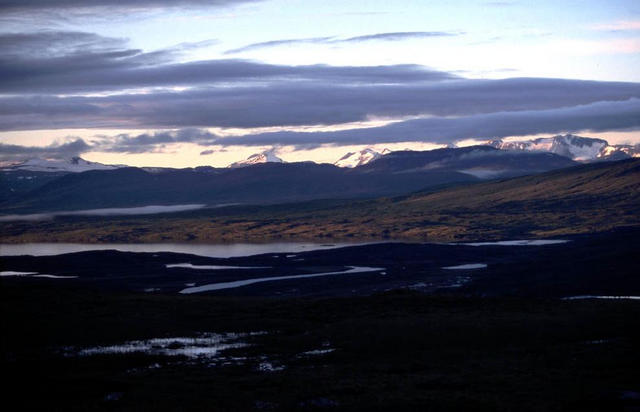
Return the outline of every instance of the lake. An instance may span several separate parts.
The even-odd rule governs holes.
[[[271,243],[245,243],[211,244],[166,243],[146,244],[92,244],[70,243],[35,243],[13,244],[0,244],[0,256],[18,256],[22,255],[47,256],[88,251],[107,250],[114,250],[126,252],[134,252],[153,253],[166,252],[190,254],[199,256],[219,258],[241,257],[269,253],[287,253],[291,254],[319,250],[325,250],[349,246],[362,245],[366,243],[324,243],[302,242],[273,242]]]

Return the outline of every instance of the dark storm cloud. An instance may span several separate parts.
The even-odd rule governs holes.
[[[36,147],[6,144],[0,144],[0,161],[22,161],[34,157],[58,159],[63,159],[79,155],[90,150],[91,146],[81,139],[76,140],[60,144],[53,144],[48,146]]]
[[[258,49],[299,44],[327,44],[356,43],[370,41],[397,41],[417,38],[446,37],[457,36],[464,33],[442,32],[437,31],[429,32],[422,32],[398,32],[378,33],[352,37],[343,39],[332,37],[320,37],[296,39],[289,39],[275,40],[250,44],[236,49],[227,50],[224,54],[234,54]]]
[[[313,81],[274,81],[235,87],[204,87],[177,92],[157,91],[144,94],[126,94],[110,96],[63,97],[47,96],[16,96],[0,98],[0,130],[37,129],[83,127],[153,128],[166,129],[193,127],[255,127],[321,125],[330,125],[367,120],[372,117],[397,118],[416,116],[465,116],[495,112],[555,109],[604,101],[621,101],[640,97],[640,84],[551,79],[462,80],[455,81],[397,84],[342,84],[335,81],[336,74],[331,67],[320,67],[315,73],[318,77]],[[401,79],[400,72],[412,76],[400,66],[372,68],[335,68],[342,77],[350,73],[360,79],[364,72],[378,79],[393,73]]]
[[[436,143],[452,143],[469,138],[486,139],[549,133],[575,132],[585,130],[595,132],[636,129],[640,128],[640,99],[632,99],[628,101],[616,102],[599,102],[588,105],[550,110],[489,113],[455,118],[436,118],[418,119],[395,123],[380,127],[329,132],[282,132],[266,133],[219,139],[217,144],[236,145],[291,145],[300,146],[326,144],[342,145],[405,142],[410,141]]]

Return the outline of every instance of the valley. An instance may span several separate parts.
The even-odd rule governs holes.
[[[43,186],[27,188],[6,203],[0,223],[0,295],[3,313],[2,334],[2,371],[9,403],[20,403],[25,410],[203,410],[215,405],[215,410],[414,410],[428,404],[431,410],[632,410],[640,406],[637,380],[640,306],[637,248],[640,231],[640,159],[580,164],[556,155],[505,154],[498,149],[474,149],[388,154],[353,168],[316,165],[269,163],[221,169],[152,171],[126,168],[50,176],[42,171]],[[222,199],[216,189],[194,190],[183,182],[230,185],[229,176],[240,179],[239,192],[253,186],[270,192],[273,202],[245,203],[228,191],[230,204],[190,204],[177,201]],[[293,177],[314,196],[298,198],[296,185],[275,190],[266,183],[306,168],[314,170],[317,186],[308,186],[308,174]],[[339,190],[368,181],[359,194],[321,198],[328,193],[325,171],[343,184]],[[167,198],[180,194],[164,205],[150,205],[150,201]],[[90,191],[64,201],[81,187]],[[128,197],[123,194],[137,186],[145,188]],[[260,191],[244,191],[245,201]],[[486,177],[498,169],[503,175]],[[66,205],[51,210],[49,204]]]
[[[217,243],[260,240],[265,241],[331,240],[366,241],[394,240],[449,241],[467,241],[539,237],[602,232],[618,227],[639,225],[637,213],[640,202],[640,160],[628,160],[582,165],[541,174],[474,184],[461,184],[439,190],[435,186],[425,191],[402,196],[367,200],[327,200],[271,205],[240,205],[153,216],[116,216],[102,217],[60,216],[53,220],[0,222],[3,243],[44,242],[82,242],[86,243],[139,242],[210,242]]]
[[[570,2],[546,1],[466,1],[100,0],[0,0],[0,410],[12,412],[277,412],[417,412],[640,412],[640,10],[637,0]]]

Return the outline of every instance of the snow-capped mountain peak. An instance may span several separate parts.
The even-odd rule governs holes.
[[[633,146],[615,145],[609,145],[607,141],[602,139],[583,137],[570,134],[567,134],[524,141],[504,141],[500,139],[487,142],[487,144],[496,148],[504,150],[549,152],[570,158],[573,160],[586,162],[600,160],[606,160],[616,158],[624,158],[634,156],[636,150]]]
[[[346,154],[333,164],[336,166],[341,167],[354,168],[371,162],[377,159],[382,156],[391,152],[390,150],[386,148],[379,152],[371,148],[367,148],[357,152],[350,152]]]
[[[243,167],[257,164],[266,163],[284,163],[284,161],[275,154],[275,150],[272,149],[264,152],[251,155],[247,159],[232,163],[229,167],[232,168]]]
[[[4,170],[9,171],[13,170],[41,172],[66,172],[77,173],[92,170],[110,170],[125,167],[124,165],[107,165],[95,162],[87,161],[78,156],[67,159],[59,159],[54,160],[48,159],[32,158],[20,163],[4,168]]]

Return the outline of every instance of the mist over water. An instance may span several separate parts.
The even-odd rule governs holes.
[[[168,206],[156,205],[151,205],[139,207],[121,208],[108,208],[70,211],[19,215],[8,215],[0,216],[0,222],[17,221],[30,221],[49,220],[59,216],[108,216],[131,215],[141,215],[167,213],[187,211],[201,209],[207,205],[201,204],[186,204],[184,205],[172,205]]]

